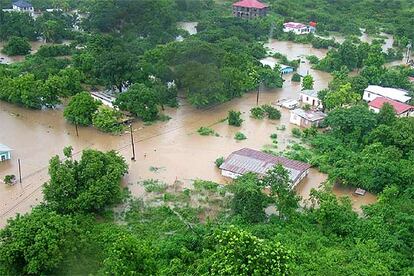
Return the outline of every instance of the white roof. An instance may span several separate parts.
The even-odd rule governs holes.
[[[299,93],[302,94],[313,97],[317,98],[318,96],[318,92],[315,90],[303,90]]]
[[[0,144],[0,152],[8,152],[13,150],[7,146],[3,144]]]
[[[291,112],[307,120],[312,122],[314,121],[318,121],[324,119],[326,116],[326,114],[320,111],[311,111],[313,110],[306,111],[300,108],[298,108],[291,111]]]
[[[399,101],[404,103],[409,101],[412,98],[408,96],[408,91],[400,89],[385,87],[383,87],[375,85],[369,85],[365,90],[365,92],[367,92],[375,94],[391,99]]]

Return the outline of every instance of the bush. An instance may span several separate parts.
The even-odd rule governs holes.
[[[193,184],[194,188],[198,191],[205,190],[213,191],[217,191],[219,186],[220,185],[216,183],[211,181],[203,180],[195,180]]]
[[[281,114],[280,111],[273,107],[269,105],[263,105],[262,107],[265,112],[266,112],[269,119],[273,120],[277,120],[281,118]]]
[[[123,131],[123,127],[119,122],[120,119],[122,115],[119,111],[113,109],[103,107],[103,108],[99,109],[97,113],[94,114],[92,120],[93,126],[94,126],[98,129],[104,132],[110,133],[117,134]]]
[[[311,105],[309,104],[304,104],[302,108],[303,110],[308,111],[311,109]]]
[[[300,138],[302,135],[302,133],[300,129],[298,128],[293,128],[292,131],[292,135],[296,138]]]
[[[143,185],[146,192],[151,193],[149,192],[161,193],[165,192],[167,188],[167,184],[159,180],[150,179],[142,181],[142,185]]]
[[[238,141],[247,139],[247,138],[243,133],[239,132],[237,132],[234,137],[234,139],[238,140]]]
[[[251,117],[257,119],[263,119],[265,115],[265,112],[262,107],[254,107],[250,109]]]
[[[66,56],[71,55],[71,50],[70,46],[66,45],[42,45],[36,53],[36,55],[39,55],[43,57],[49,57]]]
[[[276,133],[272,133],[270,136],[271,139],[277,139],[277,137],[278,137]]]
[[[241,117],[241,112],[237,111],[230,110],[228,114],[228,124],[232,126],[236,126],[238,127],[242,125],[243,119]]]
[[[319,63],[319,58],[314,55],[309,55],[311,56],[307,56],[307,58],[310,63],[311,64],[315,64]]]
[[[212,129],[208,127],[202,127],[204,126],[200,127],[197,131],[200,135],[205,136],[214,135],[215,133],[216,132]]]
[[[10,39],[4,47],[2,51],[4,53],[7,55],[11,56],[22,55],[26,55],[30,53],[31,47],[27,39],[19,37],[14,36],[10,38]]]
[[[291,80],[294,82],[300,82],[302,77],[300,74],[296,73],[295,72],[292,76]]]
[[[218,168],[223,164],[225,160],[224,157],[220,157],[215,160],[215,164],[217,167]]]
[[[16,179],[15,175],[6,175],[4,178],[4,183],[10,185],[14,184],[14,183]]]

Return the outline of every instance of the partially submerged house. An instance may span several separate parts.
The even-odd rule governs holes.
[[[313,33],[316,31],[316,23],[311,21],[312,25],[306,25],[302,23],[292,22],[288,22],[283,24],[283,31],[287,33],[289,32],[293,32],[294,34],[299,35]]]
[[[5,145],[4,144],[0,144],[0,162],[8,160],[12,159],[11,158],[11,153],[12,149]]]
[[[383,87],[375,85],[370,85],[364,90],[363,99],[368,103],[372,101],[378,97],[383,97],[403,103],[407,103],[412,99],[409,95],[408,91],[401,89],[387,87]]]
[[[268,5],[261,2],[257,0],[242,0],[233,4],[233,16],[241,18],[250,19],[252,19],[258,17],[262,17],[267,15]]]
[[[387,103],[391,105],[396,113],[397,117],[403,117],[414,116],[414,106],[413,106],[393,100],[383,97],[376,97],[375,99],[371,101],[368,105],[370,110],[375,111],[373,112],[378,113],[385,103]]]
[[[301,127],[308,128],[313,126],[317,127],[321,126],[321,124],[325,118],[326,114],[320,111],[309,110],[305,110],[300,108],[296,108],[298,109],[291,110],[290,121],[290,123],[297,125]]]
[[[296,186],[309,172],[310,165],[306,163],[279,156],[275,156],[251,149],[247,148],[243,148],[230,154],[220,167],[223,176],[235,179],[248,172],[252,172],[262,176],[266,174],[268,170],[279,164],[283,166],[289,173],[292,188]]]
[[[291,73],[295,71],[295,68],[291,66],[280,64],[276,61],[278,60],[273,57],[267,57],[260,60],[261,64],[265,66],[269,66],[272,70],[273,69],[278,65],[280,68],[281,75],[282,74],[287,74]]]
[[[322,108],[322,102],[318,97],[318,92],[315,90],[302,90],[300,93],[300,102],[301,100],[303,104],[308,104],[313,107],[316,108]]]
[[[280,65],[280,68],[281,74],[288,74],[294,72],[295,68],[291,66],[284,65]]]

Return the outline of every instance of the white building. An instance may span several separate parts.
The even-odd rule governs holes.
[[[377,98],[378,97],[383,97],[403,103],[408,103],[411,99],[410,95],[409,97],[408,95],[408,91],[400,89],[385,87],[378,86],[374,85],[369,85],[364,91],[363,98],[366,102],[370,102]]]
[[[283,31],[287,33],[290,32],[292,32],[297,35],[307,34],[315,32],[315,30],[316,30],[314,26],[311,26],[300,23],[294,22],[288,22],[283,24]]]
[[[314,90],[304,90],[300,92],[300,102],[301,100],[303,104],[308,104],[315,108],[322,108],[322,102],[318,97],[318,92]]]
[[[11,153],[12,149],[7,146],[3,144],[0,144],[0,162],[7,160],[10,160],[11,158]]]
[[[17,1],[12,4],[13,10],[14,11],[25,12],[27,12],[33,15],[34,11],[33,5],[25,1],[21,0]]]
[[[311,111],[313,110],[306,111],[300,108],[296,108],[298,109],[291,110],[290,121],[290,123],[306,128],[313,127],[311,126],[319,127],[325,118],[326,114],[320,111]]]
[[[275,156],[251,149],[247,148],[243,148],[230,154],[220,167],[223,176],[235,179],[246,173],[251,172],[255,173],[261,176],[265,175],[268,171],[278,164],[282,165],[289,173],[289,177],[291,182],[291,188],[295,187],[309,172],[310,165],[306,163],[279,156]]]

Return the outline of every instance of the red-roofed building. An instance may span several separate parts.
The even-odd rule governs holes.
[[[410,105],[403,103],[390,99],[383,97],[378,97],[367,104],[369,105],[369,109],[375,112],[376,113],[378,113],[384,104],[387,103],[391,105],[394,109],[398,117],[403,117],[414,116],[414,107]]]
[[[257,0],[242,0],[233,4],[233,15],[236,17],[250,19],[258,17],[266,16],[268,7],[268,5],[261,2]]]

